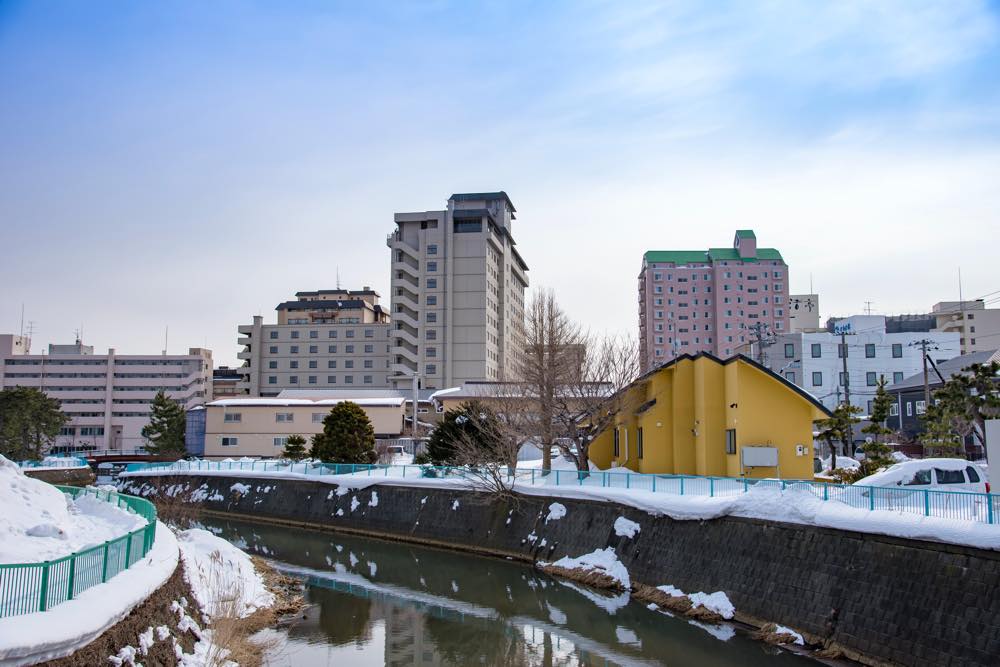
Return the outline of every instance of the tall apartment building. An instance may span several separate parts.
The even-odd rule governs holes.
[[[70,419],[53,445],[62,449],[131,450],[144,445],[141,430],[149,421],[150,405],[157,392],[161,390],[187,410],[211,400],[212,356],[209,350],[191,347],[187,355],[119,355],[111,348],[106,355],[93,355],[93,347],[84,345],[79,341],[72,345],[51,345],[48,354],[30,354],[30,341],[25,337],[0,334],[0,389],[18,386],[36,387],[58,401]]]
[[[516,210],[506,193],[502,192],[455,194],[449,198],[446,210],[394,214],[397,229],[386,239],[391,252],[391,291],[392,311],[390,383],[395,388],[409,387],[415,375],[428,390],[452,387],[469,380],[496,380],[513,376],[523,344],[524,294],[528,285],[527,266],[517,252],[511,231]]]
[[[1000,308],[987,308],[983,299],[961,301],[940,302],[933,305],[931,315],[935,320],[935,331],[960,333],[961,355],[994,350],[1000,347]]]
[[[860,407],[865,414],[869,414],[879,378],[883,376],[890,385],[923,370],[923,360],[919,340],[930,340],[930,358],[935,361],[942,361],[959,355],[959,334],[951,332],[913,331],[900,329],[900,322],[884,316],[857,315],[836,320],[836,331],[785,334],[777,336],[773,345],[768,348],[765,363],[770,369],[811,393],[828,408],[832,409],[843,400],[845,387],[850,389],[852,404]],[[841,347],[840,331],[844,331],[846,348]],[[846,375],[843,368],[845,354],[847,366]]]
[[[725,358],[738,353],[748,354],[759,330],[765,336],[789,331],[788,292],[788,268],[778,250],[771,248],[758,248],[753,230],[737,230],[732,248],[710,248],[706,250],[646,251],[638,280],[639,286],[640,350],[644,370],[655,367],[679,355],[706,352]]]
[[[384,388],[389,386],[389,317],[379,303],[379,294],[366,286],[361,290],[322,290],[295,293],[296,299],[277,304],[277,324],[263,324],[263,316],[254,316],[252,324],[239,326],[239,343],[245,347],[237,356],[245,361],[245,365],[237,369],[243,378],[237,385],[238,393],[255,397],[275,397],[284,389],[334,389],[343,387]]]

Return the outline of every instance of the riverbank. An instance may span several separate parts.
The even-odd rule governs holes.
[[[798,631],[807,641],[865,663],[935,665],[957,660],[969,665],[991,665],[1000,650],[1000,602],[982,599],[982,591],[1000,587],[1000,554],[993,551],[833,529],[728,516],[707,520],[680,520],[616,503],[563,497],[519,496],[509,499],[470,490],[371,484],[362,490],[322,482],[287,479],[255,479],[192,475],[122,478],[123,490],[149,497],[179,498],[213,513],[383,537],[509,558],[531,563],[577,557],[610,547],[634,583],[655,587],[670,585],[682,591],[724,592],[735,608],[734,618],[762,628],[771,623]],[[631,535],[618,533],[614,525],[622,518],[639,526]],[[974,622],[968,622],[969,600],[980,601]]]

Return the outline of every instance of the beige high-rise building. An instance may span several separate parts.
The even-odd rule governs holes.
[[[523,347],[524,295],[528,284],[527,265],[517,252],[511,230],[516,211],[506,192],[454,194],[449,198],[446,210],[394,214],[397,230],[386,239],[392,252],[391,273],[392,326],[390,333],[390,385],[399,388],[411,387],[413,376],[418,377],[423,388],[436,389],[455,386],[469,380],[496,380],[513,376]]]
[[[272,397],[287,389],[387,388],[389,377],[389,318],[380,305],[378,293],[366,286],[361,290],[340,289],[297,292],[296,299],[277,304],[277,324],[264,324],[262,316],[254,316],[252,324],[239,326],[239,343],[245,347],[237,356],[246,363],[236,370],[244,377],[236,386],[239,393],[255,397]]]
[[[935,320],[935,331],[960,333],[961,355],[998,349],[1000,345],[1000,308],[987,308],[984,299],[975,300],[940,302],[933,305],[931,315]]]

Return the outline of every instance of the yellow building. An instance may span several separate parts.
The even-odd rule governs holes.
[[[642,473],[681,474],[740,477],[779,477],[787,479],[811,479],[813,475],[813,421],[829,417],[829,412],[810,394],[741,354],[724,361],[706,353],[681,356],[645,374],[624,391],[615,428],[609,428],[597,436],[590,449],[590,459],[605,470],[614,465]]]

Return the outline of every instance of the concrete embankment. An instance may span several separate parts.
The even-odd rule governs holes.
[[[354,490],[324,482],[284,479],[180,475],[122,478],[123,491],[251,519],[317,527],[459,549],[532,562],[577,556],[611,546],[635,582],[652,586],[670,584],[685,591],[724,591],[737,609],[737,619],[759,626],[772,622],[798,629],[811,641],[868,664],[941,665],[996,665],[1000,654],[1000,597],[992,593],[1000,588],[1000,552],[838,530],[731,517],[700,521],[680,521],[608,502],[528,496],[507,499],[466,490],[380,485]],[[614,524],[622,516],[640,525],[633,537],[617,534]],[[559,518],[548,518],[553,502],[566,508]]]
[[[88,467],[72,468],[63,468],[54,467],[50,468],[38,468],[34,469],[30,468],[24,469],[24,475],[31,477],[53,484],[75,486],[85,486],[94,484],[95,480],[95,475],[92,469]]]

